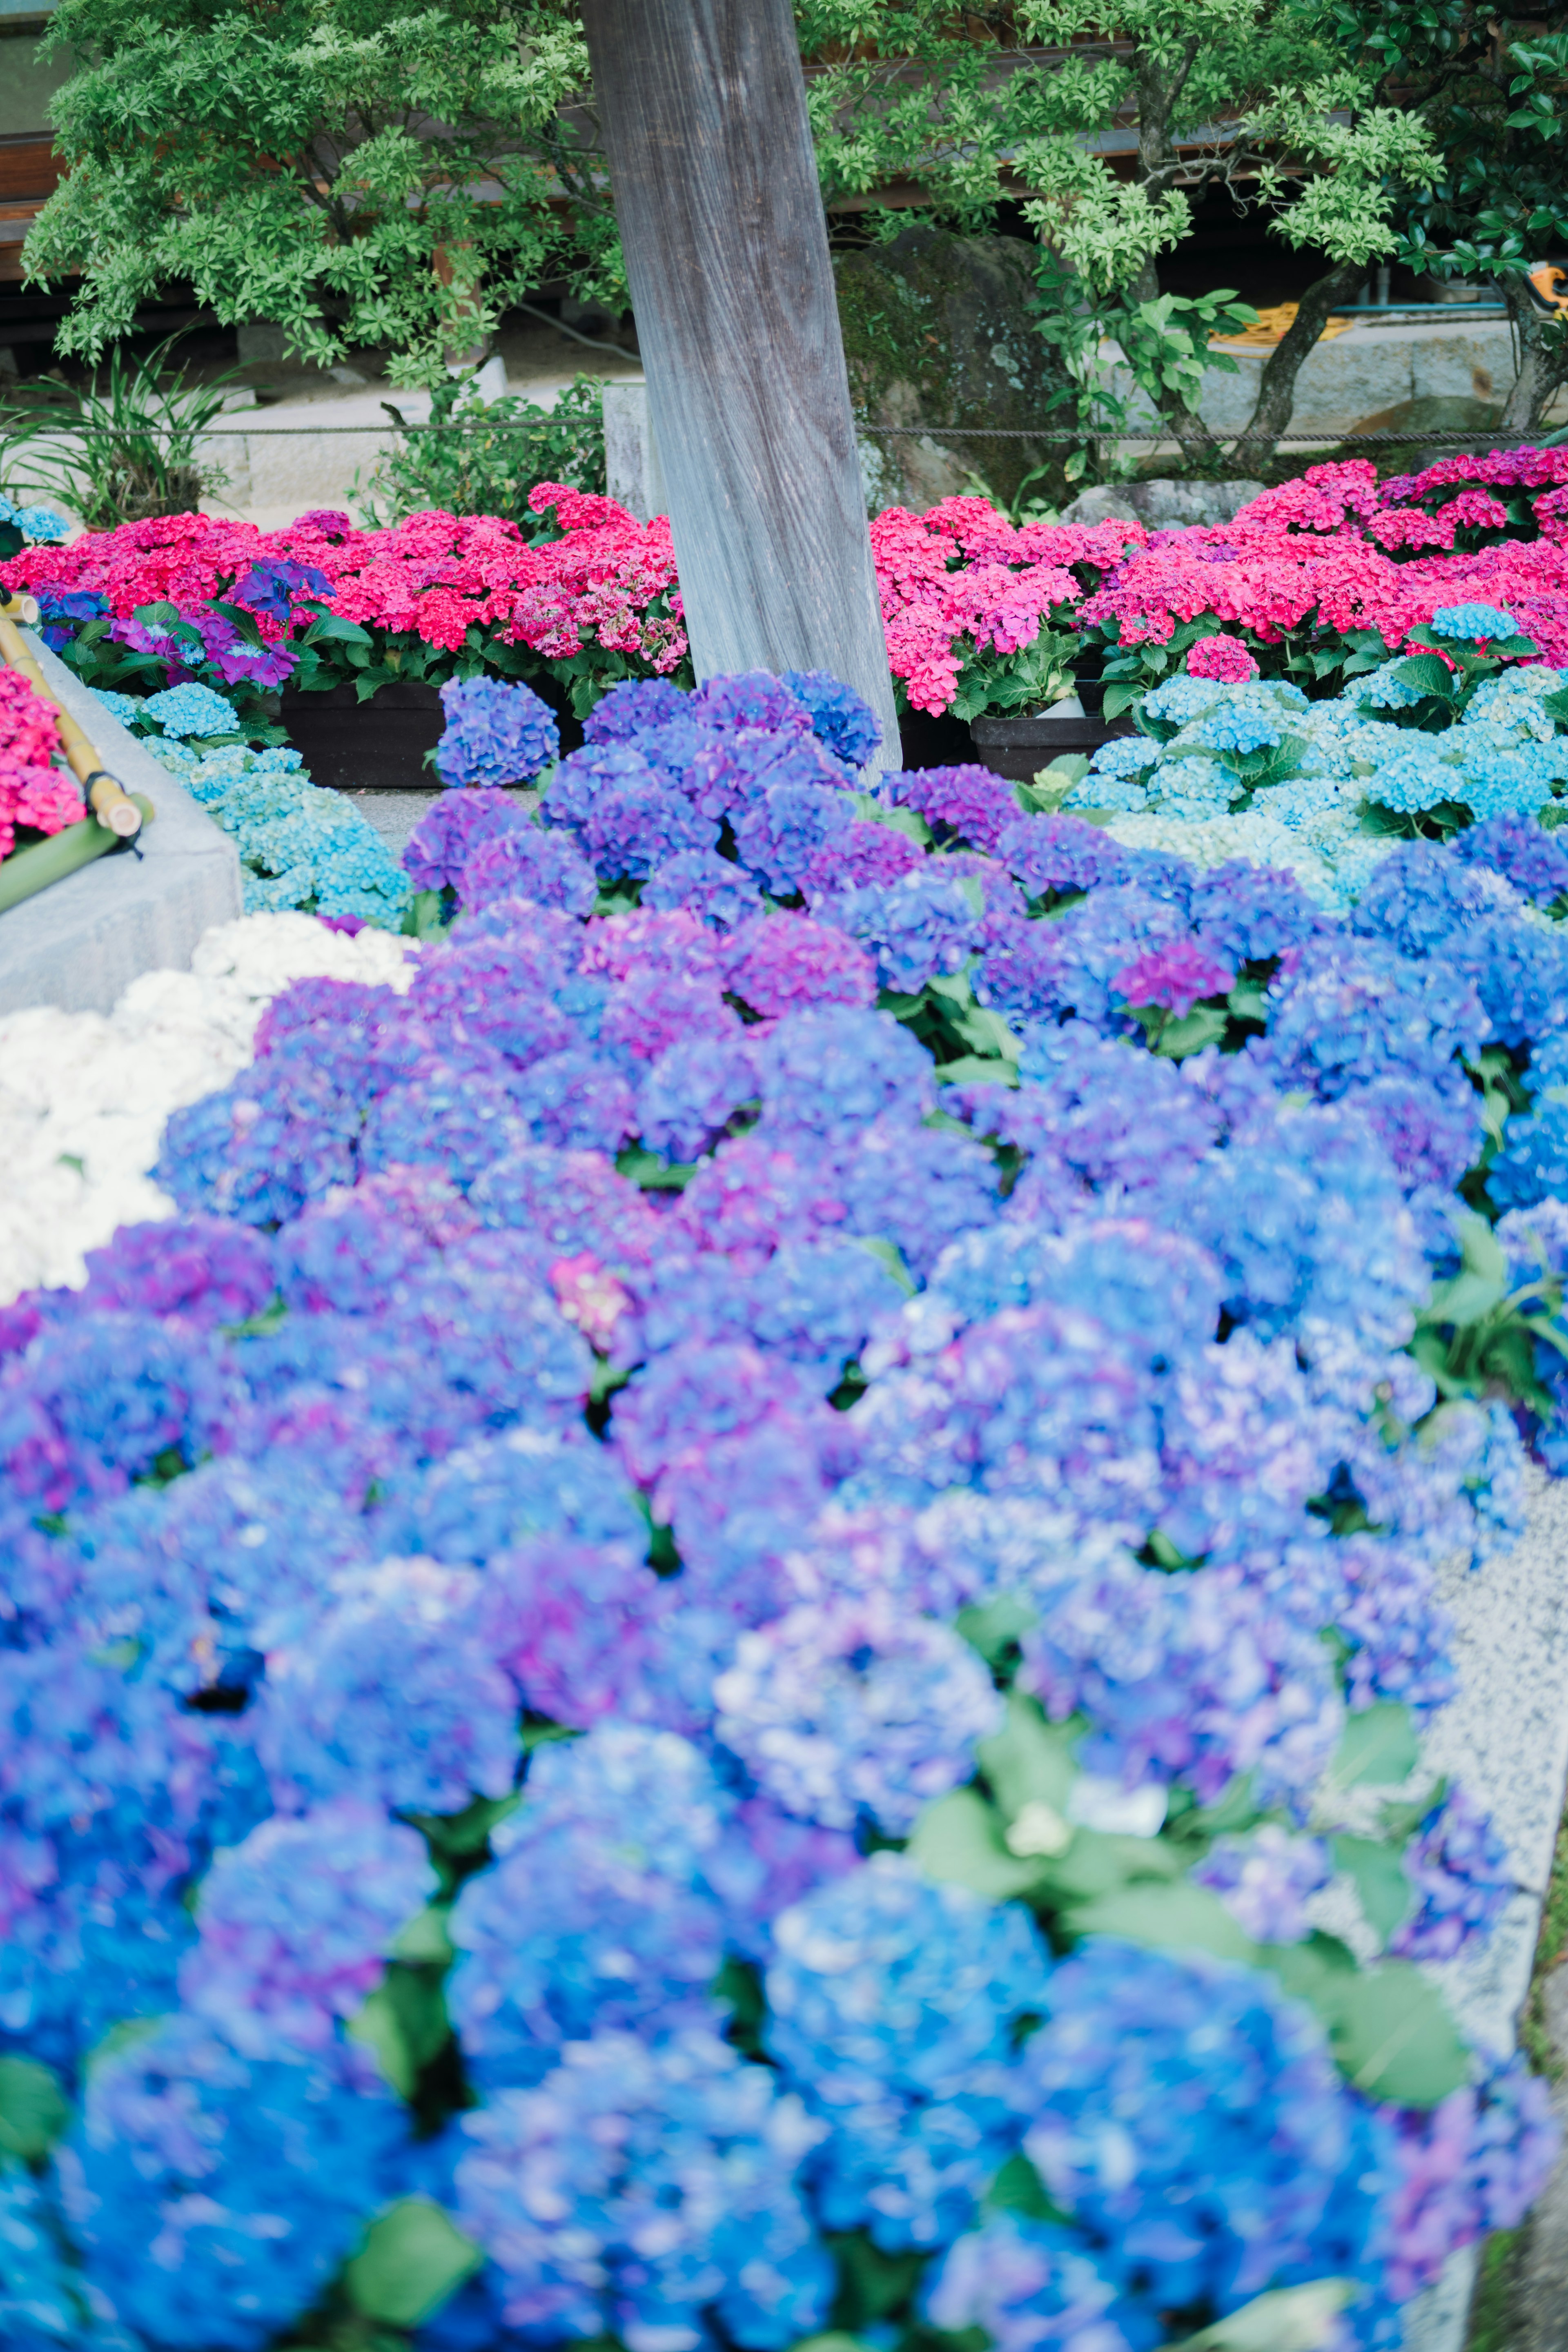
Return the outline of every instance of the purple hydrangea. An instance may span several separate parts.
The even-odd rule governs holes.
[[[772,1018],[815,1004],[843,1003],[868,1006],[876,997],[877,975],[870,958],[835,926],[802,916],[776,913],[750,919],[734,931],[727,943],[726,981],[728,989],[760,1016]]]
[[[1306,1900],[1329,1883],[1331,1874],[1327,1851],[1320,1839],[1292,1835],[1276,1824],[1266,1823],[1247,1836],[1221,1836],[1192,1874],[1195,1882],[1215,1891],[1245,1932],[1255,1943],[1298,1944],[1310,1932]]]
[[[820,899],[865,886],[885,886],[924,866],[924,852],[903,832],[891,825],[858,817],[847,827],[833,835],[809,860],[800,875],[800,889],[814,907]]]
[[[560,754],[560,730],[552,710],[529,686],[482,677],[449,680],[439,688],[446,725],[436,751],[435,764],[444,784],[449,787],[496,787],[529,782]]]
[[[1138,859],[1101,828],[1071,814],[1016,816],[995,838],[994,849],[1031,898],[1068,895],[1122,885],[1133,879]]]
[[[1461,831],[1447,847],[1449,856],[1495,870],[1521,896],[1537,905],[1549,907],[1568,894],[1568,849],[1555,831],[1544,831],[1534,816],[1515,814],[1489,818]]]
[[[690,713],[699,723],[724,730],[755,730],[787,738],[803,736],[811,730],[812,715],[809,705],[794,692],[790,676],[777,677],[761,670],[708,679],[690,698]],[[808,679],[821,678],[823,673],[805,673]]]
[[[466,790],[443,792],[423,814],[403,853],[403,865],[415,889],[438,889],[458,885],[464,866],[483,844],[530,825],[528,807],[500,789],[478,785]]]
[[[1088,2240],[1059,2225],[1002,2212],[953,2241],[929,2275],[921,2296],[923,2314],[933,2326],[951,2336],[982,2329],[998,2352],[1131,2352],[1145,2341],[1146,2317],[1123,2303],[1117,2284],[1106,2277]]]
[[[1506,1845],[1487,1813],[1460,1789],[1451,1790],[1426,1814],[1402,1860],[1415,1890],[1415,1907],[1395,1931],[1389,1948],[1410,1958],[1447,1960],[1490,1934],[1517,1887]]]
[[[1026,1633],[1020,1681],[1058,1721],[1083,1711],[1091,1727],[1079,1753],[1086,1767],[1135,1786],[1148,1780],[1183,1780],[1211,1802],[1237,1773],[1253,1771],[1260,1792],[1287,1796],[1310,1789],[1325,1769],[1342,1723],[1331,1660],[1318,1639],[1274,1611],[1237,1567],[1211,1568],[1173,1577],[1124,1558],[1111,1560],[1065,1597],[1045,1622]]]
[[[1019,818],[1019,803],[1011,784],[983,765],[970,763],[896,772],[884,778],[880,789],[887,798],[922,815],[935,827],[939,837],[961,840],[982,851],[994,852]]]
[[[1182,1019],[1200,999],[1226,995],[1236,975],[1198,940],[1172,939],[1144,951],[1111,979],[1111,986],[1133,1006],[1147,1006],[1169,1011]]]
[[[1557,2161],[1561,2142],[1547,2083],[1531,2074],[1521,2054],[1488,2069],[1479,2084],[1464,2084],[1427,2112],[1405,2110],[1393,2116],[1401,2178],[1390,2217],[1389,2289],[1402,2303],[1435,2281],[1454,2251],[1498,2230],[1516,2229],[1545,2185]]]
[[[581,917],[591,913],[599,889],[594,871],[566,835],[533,824],[502,833],[480,843],[465,861],[456,881],[462,906],[470,909],[505,899],[531,900]]]
[[[605,691],[584,723],[584,737],[590,745],[623,741],[687,717],[692,704],[689,694],[668,680],[658,677],[617,683]]]

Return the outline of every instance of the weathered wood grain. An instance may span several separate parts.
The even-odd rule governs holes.
[[[700,677],[754,668],[826,668],[856,688],[876,709],[895,766],[898,733],[873,571],[829,256],[790,0],[584,0],[584,18],[696,667]]]

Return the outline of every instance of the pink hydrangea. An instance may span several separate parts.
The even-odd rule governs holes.
[[[1186,661],[1187,673],[1195,677],[1230,684],[1242,684],[1259,676],[1258,664],[1247,647],[1237,638],[1221,634],[1203,638],[1192,647]]]

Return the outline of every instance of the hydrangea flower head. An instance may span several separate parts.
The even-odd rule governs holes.
[[[503,786],[530,781],[559,753],[559,725],[546,703],[526,684],[483,677],[449,680],[439,689],[446,724],[436,751],[436,769],[447,787]]]
[[[1429,625],[1433,635],[1482,643],[1512,636],[1520,632],[1514,616],[1500,607],[1480,603],[1470,603],[1437,608],[1431,615]]]
[[[1339,2081],[1317,2021],[1263,1974],[1193,1953],[1172,1955],[1094,1937],[1054,1973],[1046,2022],[1027,2042],[1019,2063],[1037,2111],[1023,2143],[1054,2201],[1105,2246],[1108,2271],[1158,2310],[1194,2301],[1232,2308],[1284,2276],[1371,2275],[1382,2246],[1379,2189],[1391,2179],[1393,2150],[1386,2135]]]
[[[1236,977],[1200,940],[1176,939],[1147,950],[1114,977],[1111,984],[1131,1005],[1159,1007],[1184,1018],[1200,1000],[1227,993]]]
[[[178,740],[195,736],[211,736],[237,731],[235,708],[220,695],[195,682],[189,681],[145,698],[142,715],[153,720],[164,733]]]
[[[739,1636],[735,1662],[715,1683],[719,1738],[742,1758],[757,1780],[787,1811],[831,1828],[850,1829],[868,1815],[891,1834],[907,1833],[923,1805],[970,1776],[973,1743],[1000,1726],[1000,1703],[974,1654],[950,1630],[916,1617],[900,1622],[883,1596],[870,1595],[862,1606],[804,1604],[770,1626]]]
[[[59,2158],[68,2225],[83,2252],[88,2281],[105,2289],[117,2314],[157,2345],[209,2344],[226,2352],[258,2352],[324,2291],[392,2187],[390,2162],[407,2133],[402,2105],[364,2077],[346,2081],[338,2066],[283,2050],[254,2060],[240,2053],[204,2020],[180,2015],[100,2060],[87,2087],[82,2119]]]
[[[1227,684],[1243,684],[1259,676],[1257,661],[1240,640],[1222,633],[1205,636],[1192,646],[1185,660],[1188,676]]]
[[[881,742],[881,730],[868,704],[853,689],[824,671],[785,671],[781,681],[809,716],[813,730],[834,755],[850,769],[863,768]]]
[[[796,2175],[822,2132],[794,2094],[780,2089],[771,2070],[745,2062],[710,2029],[693,2024],[656,2042],[609,2031],[565,2049],[561,2065],[534,2089],[505,2091],[462,2126],[470,2147],[456,2169],[457,2215],[494,2264],[501,2317],[530,2336],[615,2336],[633,2352],[701,2352],[710,2309],[745,2352],[776,2352],[823,2326],[832,2298],[834,2270],[802,2200]]]

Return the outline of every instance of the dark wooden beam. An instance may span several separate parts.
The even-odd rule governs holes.
[[[751,669],[825,668],[856,687],[882,719],[888,764],[898,765],[898,739],[821,199],[790,0],[584,0],[584,15],[694,658],[700,677]]]

